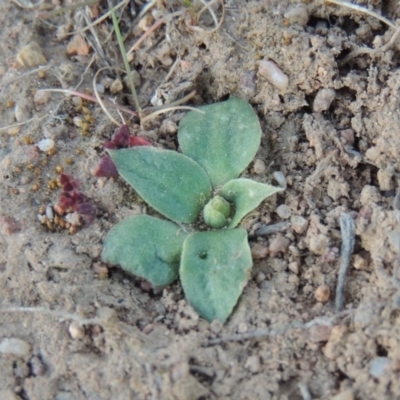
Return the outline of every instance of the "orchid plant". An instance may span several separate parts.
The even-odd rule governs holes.
[[[182,153],[149,146],[115,149],[108,147],[107,151],[120,174],[150,206],[170,221],[147,215],[132,216],[120,222],[110,231],[105,239],[102,258],[107,263],[120,266],[125,270],[150,282],[154,289],[162,289],[179,277],[187,300],[201,316],[210,321],[217,319],[224,322],[232,312],[247,282],[252,264],[252,259],[246,230],[238,227],[243,217],[258,206],[266,198],[283,189],[248,179],[238,177],[253,159],[260,145],[261,129],[257,116],[249,103],[235,97],[223,102],[199,107],[200,112],[190,111],[179,124],[178,139]]]

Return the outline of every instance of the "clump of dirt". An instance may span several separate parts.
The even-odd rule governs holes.
[[[142,107],[167,105],[196,90],[188,104],[196,106],[236,96],[248,99],[258,114],[263,130],[262,145],[246,176],[265,182],[275,172],[284,173],[288,189],[262,205],[242,223],[250,235],[254,258],[253,275],[227,324],[204,322],[185,301],[179,282],[155,294],[142,282],[100,262],[102,242],[109,229],[126,216],[153,212],[119,179],[95,177],[94,172],[116,127],[107,118],[98,104],[86,100],[93,92],[92,77],[103,66],[123,66],[109,18],[85,30],[90,23],[109,11],[104,4],[69,9],[70,1],[35,4],[17,1],[0,4],[1,37],[0,80],[1,91],[0,190],[0,398],[5,399],[305,399],[379,399],[400,397],[399,295],[398,258],[399,249],[398,198],[393,206],[398,187],[400,111],[399,40],[393,37],[395,30],[374,16],[319,0],[309,2],[236,0],[213,4],[198,17],[203,2],[159,1],[137,18],[144,6],[134,1],[120,15],[120,24],[127,48],[134,45],[131,63]],[[71,235],[65,230],[49,230],[36,219],[41,206],[57,204],[60,197],[59,177],[63,173],[74,177],[97,213],[91,224]],[[133,133],[160,147],[174,149],[181,112],[155,117],[142,128],[131,114],[123,114]],[[345,284],[343,311],[335,310],[335,296],[343,237],[339,219],[344,212],[355,222],[355,246]],[[123,72],[109,69],[100,73],[96,86],[102,97],[128,108],[134,107]],[[373,10],[394,23],[400,16],[398,1],[374,1]],[[288,78],[287,85],[276,85],[265,73],[265,61],[272,62]],[[82,92],[86,98],[39,90],[56,88]],[[48,149],[38,145],[43,138],[54,144]],[[113,117],[120,120],[118,112],[110,108]]]

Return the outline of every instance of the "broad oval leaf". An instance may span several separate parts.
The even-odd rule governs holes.
[[[184,243],[180,267],[180,277],[187,300],[201,316],[209,321],[217,319],[223,322],[228,318],[237,302],[247,282],[252,263],[251,253],[247,238],[247,233],[243,228],[217,231],[199,232],[189,235]]]
[[[147,146],[115,150],[107,150],[115,164],[120,174],[137,192],[144,200],[156,210],[168,218],[177,222],[190,223],[195,222],[203,207],[211,196],[211,183],[204,169],[187,156],[174,151],[159,149]]]
[[[214,188],[220,186],[239,175],[253,159],[260,145],[261,135],[261,127],[257,116],[248,102],[242,99],[231,98],[224,102],[198,107],[204,114],[193,111],[189,112],[182,120],[179,125],[178,138],[182,152],[200,164],[209,175]]]
[[[113,265],[119,265],[126,271],[149,281],[155,289],[163,288],[174,281],[178,276],[180,256],[186,235],[175,223],[168,221],[145,215],[140,215],[127,218],[113,227],[106,237],[101,257],[103,261]]]
[[[243,178],[239,178],[230,181],[223,186],[219,194],[227,200],[231,202],[235,205],[235,213],[228,227],[229,228],[233,228],[237,226],[244,216],[257,207],[266,198],[280,191],[285,190],[282,188],[273,186],[268,184],[256,182],[252,180]]]

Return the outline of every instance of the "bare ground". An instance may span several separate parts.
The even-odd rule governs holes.
[[[387,46],[395,30],[372,16],[321,1],[228,0],[222,26],[213,33],[214,23],[207,11],[196,22],[196,13],[201,7],[186,10],[180,1],[160,1],[136,24],[128,6],[120,23],[127,46],[132,46],[155,21],[177,11],[183,11],[154,30],[134,52],[133,64],[141,105],[169,103],[196,89],[191,105],[211,103],[233,95],[248,99],[258,114],[263,128],[262,147],[246,175],[263,182],[275,171],[284,172],[289,188],[262,206],[245,221],[255,254],[268,254],[254,263],[252,278],[227,324],[202,321],[185,301],[179,282],[157,294],[148,291],[140,281],[100,262],[102,242],[109,229],[126,216],[151,211],[122,181],[95,177],[93,173],[102,154],[102,145],[116,129],[96,103],[85,102],[84,111],[77,100],[59,93],[37,94],[39,89],[60,88],[91,92],[94,73],[106,65],[123,67],[109,19],[82,33],[83,41],[73,47],[69,36],[109,10],[106,5],[55,12],[71,2],[47,2],[32,8],[3,0],[0,4],[1,41],[0,52],[1,121],[0,144],[0,399],[183,399],[395,399],[400,397],[399,283],[395,268],[400,236],[393,203],[396,194],[400,148],[400,99],[399,40]],[[92,224],[70,235],[66,229],[42,226],[37,218],[41,206],[56,204],[61,194],[56,182],[61,169],[81,181],[81,191],[96,204],[97,214]],[[343,212],[355,220],[355,246],[345,284],[343,313],[335,312],[335,295],[343,238],[339,220]],[[131,120],[131,130],[166,148],[176,148],[175,127],[182,113],[154,118],[143,131]],[[259,73],[260,60],[273,60],[289,78],[289,87],[281,92]],[[108,69],[97,80],[105,86],[104,97],[134,107],[127,85],[110,94],[110,84],[124,75]],[[358,1],[394,23],[400,18],[398,1]],[[20,49],[35,41],[46,59],[41,67],[30,66]],[[261,235],[265,226],[288,221],[283,231]],[[45,137],[55,142],[53,151],[41,152],[36,145]],[[356,48],[377,50],[361,52],[349,60],[347,56]],[[216,18],[222,18],[221,6],[214,5]]]

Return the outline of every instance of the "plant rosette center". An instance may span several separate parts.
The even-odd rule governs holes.
[[[181,120],[178,132],[178,139],[182,153],[150,147],[138,147],[107,151],[120,174],[149,205],[170,221],[144,215],[127,218],[116,225],[107,235],[102,254],[102,259],[150,282],[155,289],[161,289],[170,284],[179,277],[187,300],[201,316],[210,321],[217,319],[224,322],[232,312],[247,282],[252,264],[251,254],[245,230],[237,227],[242,219],[265,199],[284,189],[267,184],[239,177],[253,159],[260,145],[261,129],[257,116],[251,106],[243,99],[231,98],[224,102],[198,107],[201,112],[191,111]],[[205,224],[213,231],[196,232],[189,234],[182,228],[182,224],[195,224],[202,213]],[[211,196],[216,190],[218,195]]]

